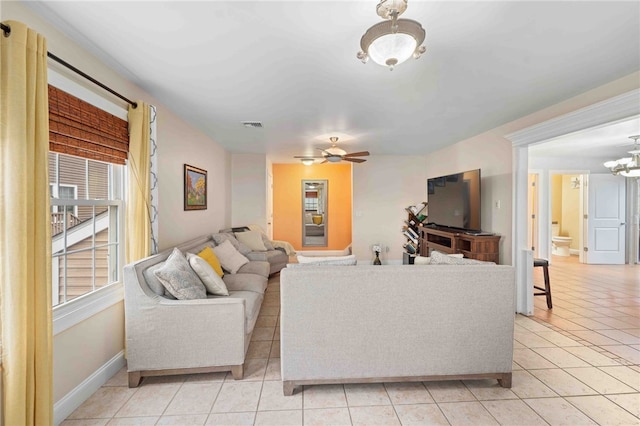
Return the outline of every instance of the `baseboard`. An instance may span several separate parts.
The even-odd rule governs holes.
[[[70,392],[54,404],[54,423],[56,426],[60,424],[75,410],[86,400],[103,385],[123,367],[125,366],[124,349],[103,365]]]
[[[570,251],[569,249],[570,255],[574,255],[579,256],[580,252],[578,249],[570,249]]]

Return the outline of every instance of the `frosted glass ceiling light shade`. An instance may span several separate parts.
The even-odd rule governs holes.
[[[306,166],[310,166],[314,164],[315,160],[312,158],[304,158],[300,161]]]
[[[387,67],[391,70],[397,65],[412,57],[419,58],[427,49],[421,44],[425,41],[426,33],[420,23],[412,20],[396,18],[406,9],[406,0],[382,0],[377,7],[378,15],[388,20],[377,23],[369,28],[362,37],[360,44],[362,49],[356,56],[365,64],[370,57],[374,62]]]
[[[615,160],[605,162],[604,166],[610,170],[615,175],[619,174],[625,177],[640,177],[640,150],[638,146],[638,139],[640,139],[640,135],[630,136],[630,139],[634,140],[634,149],[630,151],[631,157],[625,157]]]

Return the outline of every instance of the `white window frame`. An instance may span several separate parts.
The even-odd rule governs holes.
[[[115,173],[111,176],[113,186],[110,201],[118,200],[119,206],[118,234],[122,245],[119,252],[122,256],[118,264],[118,281],[74,299],[66,303],[54,307],[52,313],[54,336],[68,329],[110,307],[124,300],[124,291],[122,281],[122,269],[124,265],[124,236],[125,232],[124,211],[125,206],[124,197],[126,185],[126,166],[123,166],[123,174]],[[50,68],[48,68],[48,79],[49,83],[124,120],[128,120],[128,114],[127,109],[112,102]]]
[[[110,216],[109,228],[116,230],[111,235],[114,240],[113,244],[117,244],[117,254],[116,259],[109,263],[109,277],[116,276],[115,281],[100,288],[96,289],[53,308],[53,321],[54,335],[71,327],[79,322],[116,303],[123,300],[122,271],[125,262],[124,219],[124,202],[120,200],[76,200],[77,206],[93,206],[100,207],[109,206],[116,213]],[[52,203],[61,204],[69,203],[69,200],[52,200]],[[58,293],[58,284],[51,280],[55,287],[53,292]],[[61,257],[53,257],[54,261],[59,261]]]
[[[50,183],[50,193],[52,199],[59,199],[59,187],[72,188],[74,193],[72,200],[78,200],[78,186],[76,185],[61,184],[55,183]],[[52,212],[57,213],[60,211],[59,206],[51,204]],[[77,206],[74,206],[73,213],[74,217],[78,215],[78,211]],[[66,198],[65,198],[62,200],[71,200]]]

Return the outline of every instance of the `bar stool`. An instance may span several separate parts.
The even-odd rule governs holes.
[[[552,309],[552,303],[550,283],[549,274],[548,268],[549,264],[548,260],[539,258],[534,258],[534,267],[543,267],[544,278],[545,288],[539,287],[534,285],[534,289],[542,291],[534,294],[534,296],[545,295],[547,303],[548,309]]]

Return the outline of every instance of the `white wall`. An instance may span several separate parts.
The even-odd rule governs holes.
[[[266,232],[267,228],[267,172],[268,162],[264,154],[231,154],[231,226],[244,226],[252,224],[259,224]]]
[[[402,246],[406,241],[401,232],[404,222],[407,218],[406,207],[426,201],[426,192],[427,170],[424,164],[425,159],[421,156],[370,156],[365,163],[353,165],[353,222],[352,229],[353,241],[352,246],[353,252],[360,262],[373,261],[374,255],[371,249],[371,244],[378,243],[389,248],[380,255],[383,263],[401,263],[403,250]]]
[[[156,105],[158,113],[159,199],[159,238],[160,250],[197,236],[229,225],[231,214],[230,191],[230,156],[223,148],[170,111],[166,107],[129,81],[108,68],[105,64],[71,41],[54,27],[43,20],[23,3],[2,0],[2,20],[18,20],[47,37],[48,50],[130,99],[141,100]],[[124,349],[124,316],[121,302],[80,323],[54,337],[54,401],[58,401],[86,379],[99,366],[105,364]],[[201,211],[183,211],[183,167],[184,163],[208,170],[208,209]],[[103,97],[120,102],[106,92],[54,63],[49,65]],[[84,347],[93,341],[90,354]]]
[[[511,264],[511,232],[512,168],[511,143],[505,139],[488,132],[468,140],[461,142],[428,155],[424,167],[429,178],[475,169],[481,169],[481,225],[483,230],[501,235],[500,246],[500,264]]]

